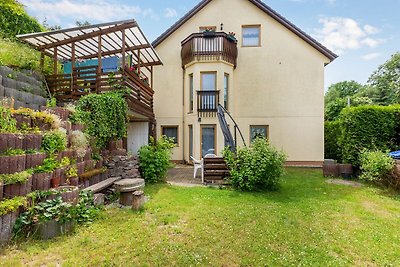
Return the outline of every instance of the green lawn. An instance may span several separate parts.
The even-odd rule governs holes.
[[[319,170],[289,169],[283,179],[281,191],[271,193],[247,193],[207,188],[183,188],[164,185],[147,186],[147,192],[151,197],[151,201],[146,204],[145,211],[139,213],[111,208],[106,210],[103,217],[91,226],[79,229],[76,234],[51,241],[31,241],[8,248],[0,255],[0,265],[9,266],[29,265],[38,266],[48,265],[77,266],[186,266],[194,265],[213,266],[259,266],[263,265],[276,266],[302,265],[311,266],[400,266],[400,201],[375,188],[357,188],[326,183]]]

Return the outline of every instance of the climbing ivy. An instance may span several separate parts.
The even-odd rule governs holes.
[[[125,91],[115,91],[101,94],[90,94],[81,98],[78,102],[75,116],[79,118],[78,120],[82,122],[87,126],[86,133],[95,138],[96,140],[96,145],[100,148],[105,148],[109,141],[116,139],[120,139],[126,136],[127,126],[127,112],[128,108],[124,97]]]

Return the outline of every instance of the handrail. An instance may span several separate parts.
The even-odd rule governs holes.
[[[223,60],[234,65],[235,68],[237,64],[237,58],[238,54],[237,43],[236,39],[227,34],[223,32],[205,32],[203,33],[194,33],[190,35],[184,40],[181,43],[182,47],[181,51],[182,63],[182,67],[191,62],[195,60]]]

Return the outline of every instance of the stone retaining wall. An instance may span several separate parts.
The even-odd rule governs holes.
[[[109,178],[121,177],[122,179],[126,179],[141,178],[139,171],[139,167],[138,160],[136,157],[132,156],[115,156],[105,160],[104,165],[108,168],[109,172]]]

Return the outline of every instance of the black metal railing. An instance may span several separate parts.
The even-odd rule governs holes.
[[[212,91],[197,91],[197,110],[199,113],[208,112],[214,113],[217,112],[218,105],[219,103],[219,95],[220,91],[214,90]]]

